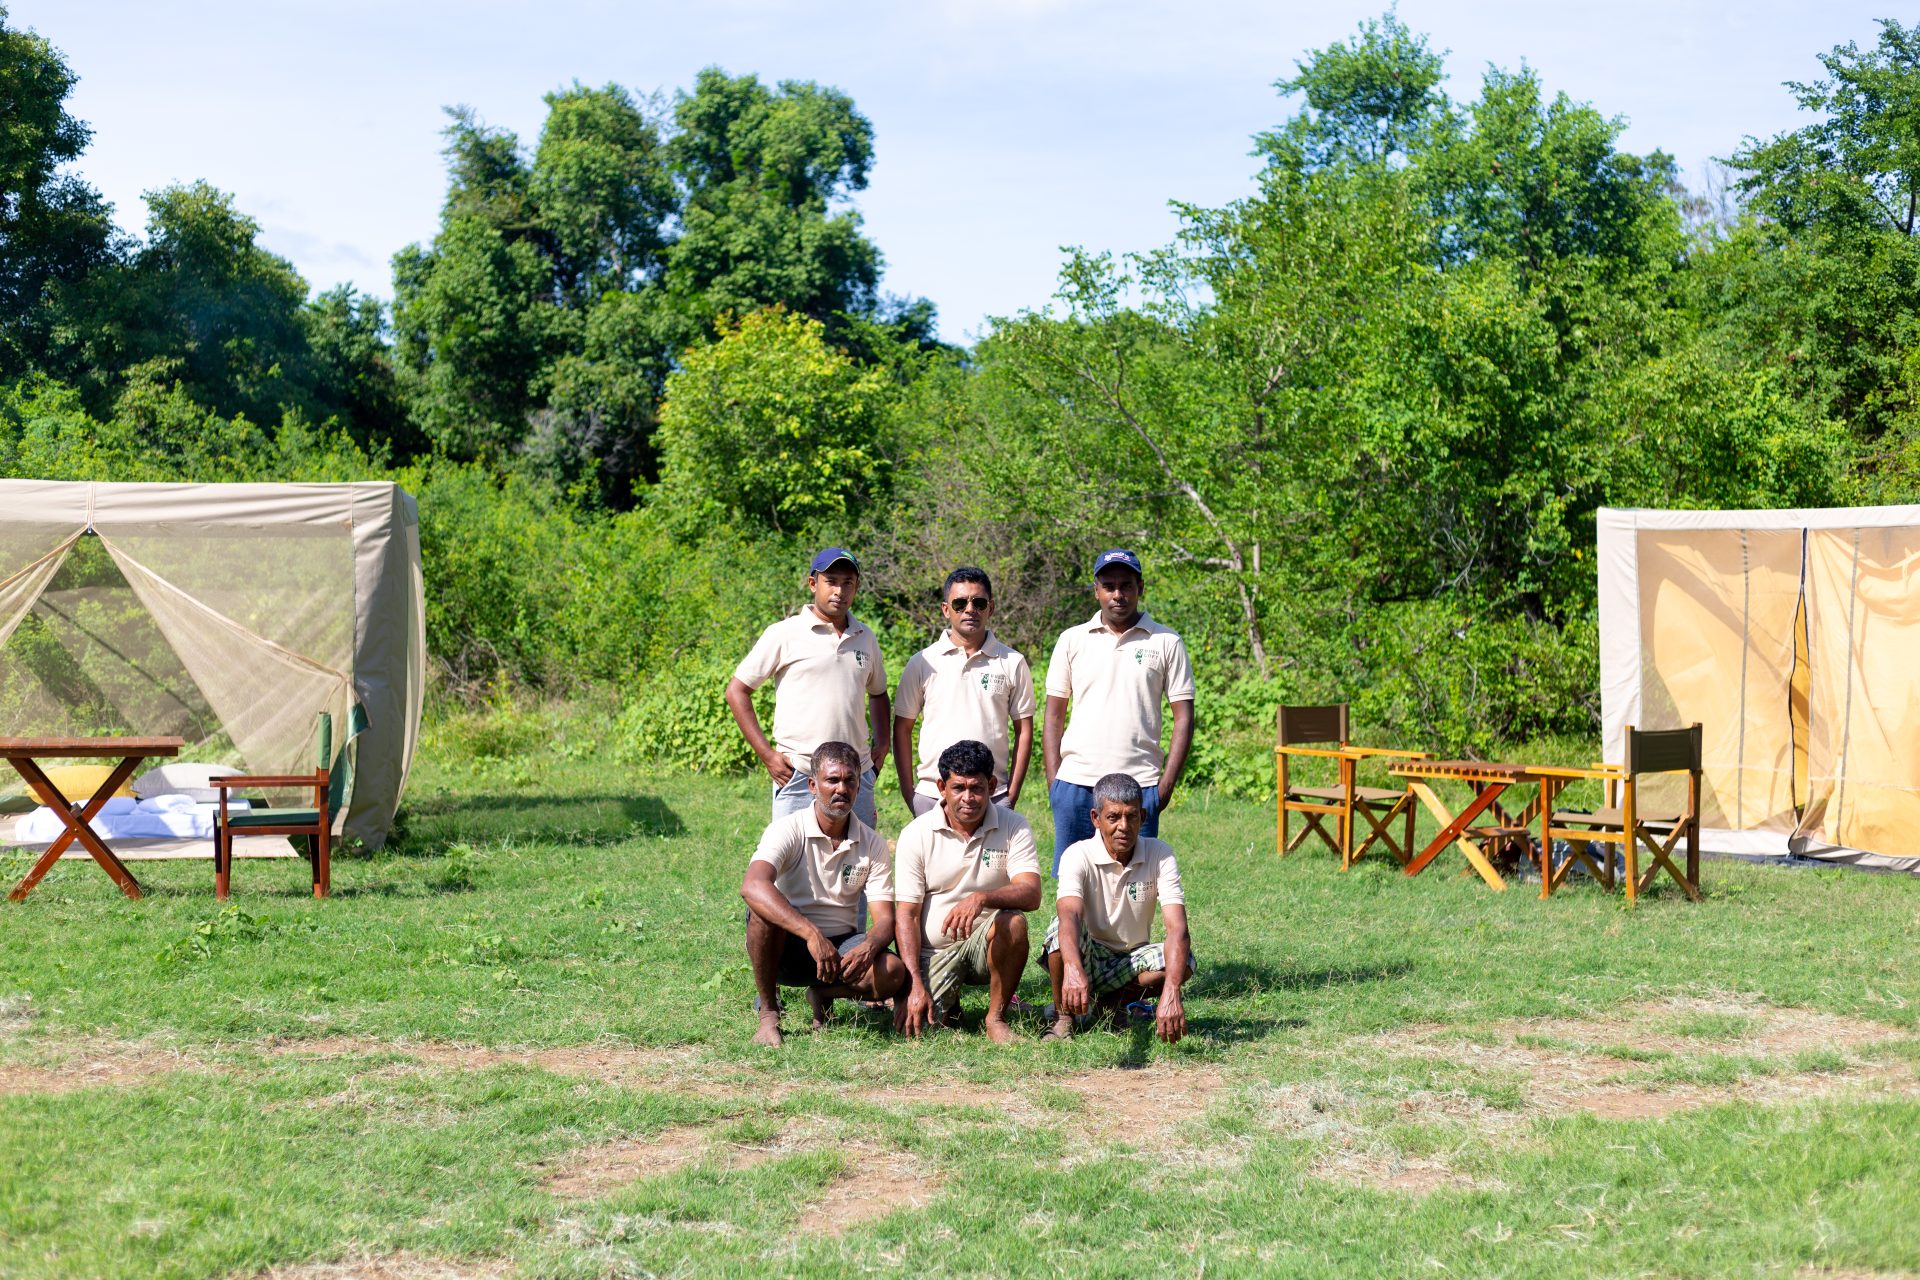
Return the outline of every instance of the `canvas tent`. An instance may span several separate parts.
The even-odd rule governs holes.
[[[1810,510],[1712,511],[1600,510],[1598,521],[1600,653],[1604,744],[1608,760],[1622,759],[1626,727],[1670,728],[1700,722],[1704,731],[1703,847],[1710,851],[1773,856],[1796,854],[1920,872],[1920,505]]]
[[[337,830],[377,847],[385,840],[404,787],[418,733],[424,685],[423,587],[415,501],[391,483],[305,484],[133,484],[0,479],[0,735],[177,734],[188,741],[182,759],[228,764],[252,773],[282,774],[313,769],[316,713],[329,710],[336,725],[362,728],[352,739],[353,790]]]

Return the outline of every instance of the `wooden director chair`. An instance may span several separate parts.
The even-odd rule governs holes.
[[[1277,825],[1277,854],[1281,856],[1294,851],[1314,833],[1342,857],[1342,871],[1351,867],[1378,841],[1404,866],[1412,856],[1415,815],[1411,791],[1358,786],[1355,778],[1359,764],[1370,757],[1425,759],[1429,753],[1354,746],[1349,742],[1348,704],[1279,707],[1276,750],[1278,810]],[[1296,758],[1329,758],[1337,763],[1337,784],[1331,787],[1297,786],[1290,777],[1290,762]],[[1368,823],[1372,831],[1356,847],[1354,843],[1356,814]],[[1306,821],[1299,834],[1289,840],[1290,814],[1302,814]],[[1397,821],[1404,822],[1404,834],[1397,838],[1391,828]],[[1332,817],[1336,831],[1329,832],[1323,822]]]
[[[332,715],[322,711],[316,719],[317,768],[311,774],[213,777],[208,782],[222,796],[215,834],[216,900],[228,899],[233,858],[232,840],[238,834],[283,834],[301,841],[311,865],[314,897],[323,898],[330,896],[331,824],[345,802],[351,781],[351,768],[344,747],[336,761],[333,750]],[[312,792],[313,805],[306,807],[274,807],[230,810],[227,799],[232,791],[298,789]]]
[[[1610,854],[1602,867],[1592,857],[1592,845],[1620,845],[1623,851],[1625,894],[1630,901],[1647,890],[1664,867],[1692,901],[1700,901],[1699,880],[1700,802],[1702,782],[1702,726],[1697,722],[1687,729],[1648,731],[1628,727],[1625,765],[1569,772],[1603,779],[1608,806],[1591,812],[1554,810],[1542,825],[1543,896],[1561,885],[1576,863],[1611,889],[1614,883]],[[1641,806],[1640,780],[1645,776],[1670,773],[1686,773],[1685,804],[1680,814],[1646,813]],[[1686,841],[1686,869],[1684,875],[1672,859],[1681,840]],[[1555,841],[1567,841],[1570,852],[1556,863],[1551,852]],[[1643,874],[1640,868],[1641,853],[1651,856]]]

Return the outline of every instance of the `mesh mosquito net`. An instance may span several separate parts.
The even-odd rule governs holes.
[[[367,731],[352,744],[355,786],[341,823],[345,834],[379,845],[392,821],[417,734],[424,672],[422,598],[414,502],[392,485],[127,485],[0,481],[0,736],[176,734],[188,742],[181,757],[266,774],[311,770],[317,712],[331,713],[338,745],[361,723]]]

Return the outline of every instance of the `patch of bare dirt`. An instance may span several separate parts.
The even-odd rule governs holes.
[[[1461,1068],[1465,1075],[1506,1073],[1525,1077],[1527,1111],[1580,1111],[1610,1119],[1654,1119],[1729,1100],[1769,1103],[1839,1095],[1920,1093],[1920,1080],[1904,1065],[1862,1060],[1858,1051],[1904,1037],[1900,1030],[1866,1020],[1802,1009],[1772,1007],[1747,997],[1672,998],[1600,1018],[1512,1020],[1466,1035],[1426,1023],[1363,1039],[1368,1055],[1399,1054],[1442,1060]],[[1664,1063],[1730,1055],[1779,1060],[1814,1051],[1840,1054],[1846,1065],[1835,1071],[1779,1071],[1716,1085],[1646,1080],[1648,1060]],[[1497,1127],[1499,1112],[1483,1117],[1482,1127]]]
[[[920,1105],[1001,1109],[1017,1103],[1020,1097],[1016,1090],[964,1083],[880,1087],[860,1090],[859,1100],[884,1105]]]
[[[278,1055],[313,1058],[360,1056],[398,1056],[412,1062],[448,1070],[484,1070],[503,1065],[534,1066],[557,1074],[662,1088],[703,1097],[732,1098],[748,1095],[766,1101],[785,1092],[743,1076],[737,1082],[726,1076],[695,1072],[696,1051],[690,1048],[648,1049],[619,1046],[589,1045],[542,1049],[499,1049],[430,1041],[385,1041],[361,1037],[335,1036],[318,1038],[268,1041],[266,1051]]]
[[[895,1150],[885,1150],[862,1143],[846,1147],[847,1168],[801,1216],[803,1229],[834,1238],[902,1208],[923,1209],[938,1193],[941,1179],[912,1155]]]
[[[1810,1266],[1801,1267],[1795,1274],[1797,1280],[1914,1280],[1916,1272],[1890,1272],[1858,1268]]]
[[[454,1260],[423,1257],[404,1251],[396,1253],[335,1261],[301,1263],[273,1267],[257,1274],[259,1280],[502,1280],[511,1274],[511,1266],[502,1259]]]
[[[1482,1189],[1484,1184],[1457,1172],[1445,1161],[1435,1158],[1406,1159],[1387,1151],[1367,1149],[1339,1149],[1318,1161],[1308,1170],[1312,1176],[1391,1193],[1422,1196],[1443,1190],[1465,1190]]]
[[[685,1125],[671,1128],[647,1138],[614,1140],[571,1152],[552,1166],[544,1184],[551,1193],[562,1198],[583,1199],[595,1198],[641,1179],[668,1173],[696,1161],[708,1148],[709,1126]]]
[[[1082,1106],[1071,1125],[1082,1132],[1101,1139],[1126,1141],[1135,1145],[1152,1146],[1164,1143],[1180,1125],[1203,1114],[1211,1098],[1226,1087],[1222,1074],[1216,1068],[1155,1066],[1143,1068],[1101,1068],[1050,1081],[1079,1095]]]
[[[63,1056],[50,1061],[23,1063],[0,1063],[0,1096],[35,1094],[62,1094],[84,1089],[138,1085],[168,1073],[207,1069],[207,1065],[177,1050],[136,1042],[63,1046]]]

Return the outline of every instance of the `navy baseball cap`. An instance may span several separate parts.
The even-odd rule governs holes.
[[[843,548],[835,546],[826,548],[817,553],[810,563],[810,574],[817,574],[844,560],[858,574],[859,564],[852,554]]]
[[[1093,573],[1096,577],[1100,571],[1112,565],[1122,565],[1131,569],[1137,574],[1144,577],[1141,562],[1135,554],[1128,550],[1115,548],[1102,552],[1096,559],[1093,566]]]

